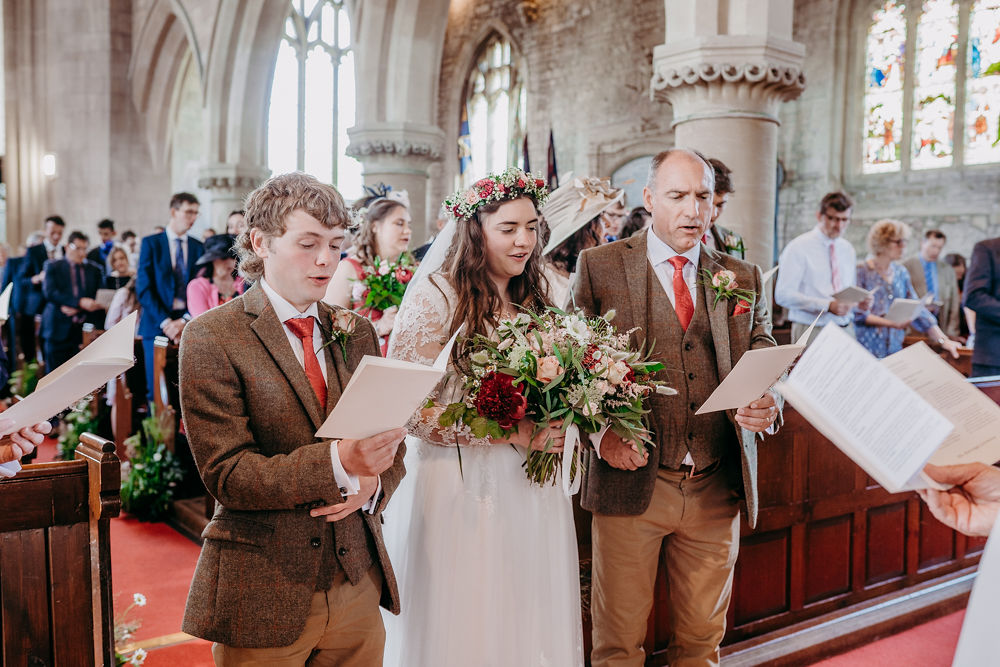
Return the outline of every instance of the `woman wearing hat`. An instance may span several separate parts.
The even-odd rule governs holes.
[[[236,259],[232,252],[235,238],[228,234],[218,234],[205,240],[205,251],[196,263],[199,267],[196,277],[187,285],[187,305],[191,317],[195,317],[210,309],[227,302],[242,293],[244,286],[241,278],[235,277]]]
[[[549,295],[553,304],[560,308],[568,308],[571,292],[570,288],[578,257],[583,250],[601,245],[603,238],[603,226],[600,216],[607,209],[622,201],[623,190],[611,187],[609,179],[583,178],[569,178],[567,183],[554,191],[545,205],[540,211],[550,230],[550,236],[542,254],[548,259],[543,269],[549,284]]]

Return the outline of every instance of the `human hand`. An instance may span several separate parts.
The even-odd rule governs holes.
[[[753,432],[762,432],[772,425],[777,415],[776,399],[772,391],[768,390],[762,397],[754,401],[748,406],[738,409],[735,417],[736,421],[741,427]]]
[[[601,440],[600,451],[600,457],[612,467],[623,470],[636,470],[647,465],[649,457],[649,448],[640,455],[638,447],[635,443],[624,441],[619,435],[608,429]]]
[[[840,316],[848,314],[853,309],[854,304],[834,299],[830,301],[828,309],[833,315]]]
[[[45,435],[51,431],[51,424],[47,422],[41,422],[30,427],[24,427],[16,431],[10,431],[14,424],[12,420],[0,417],[0,433],[4,434],[0,439],[0,463],[17,460],[33,451],[43,440]]]
[[[566,436],[562,433],[562,420],[551,421],[548,425],[540,428],[538,424],[527,418],[523,418],[518,422],[516,431],[509,439],[510,443],[526,448],[544,452],[555,453],[562,452]]]
[[[873,295],[869,294],[867,298],[856,306],[860,310],[866,312],[870,310],[873,305],[874,299]]]
[[[44,280],[45,274],[44,270],[30,279],[33,284],[41,284]]]
[[[338,453],[342,465],[347,473],[361,476],[377,476],[389,468],[393,463],[399,444],[407,434],[407,430],[403,428],[397,428],[362,439],[347,439],[341,440],[338,446]]]
[[[63,314],[67,316],[72,317],[78,314],[78,309],[72,307],[66,306],[60,306],[60,310]]]
[[[381,318],[373,324],[375,325],[376,333],[380,336],[387,336],[391,334],[399,307],[393,306],[384,311]]]
[[[944,524],[965,534],[983,536],[988,535],[1000,510],[1000,469],[981,463],[971,463],[946,466],[925,465],[924,471],[931,479],[944,484],[954,484],[953,488],[943,491],[932,489],[922,489],[918,491],[933,515]]]
[[[369,501],[378,488],[378,476],[360,476],[359,481],[360,488],[359,493],[350,496],[342,503],[312,509],[309,514],[314,518],[323,516],[327,522],[334,522],[344,518],[363,508]]]
[[[102,308],[99,303],[95,300],[91,298],[83,297],[79,299],[79,307],[84,310],[91,312]]]
[[[891,321],[892,323],[890,326],[897,329],[905,329],[909,327],[912,321],[913,320],[908,320],[903,322],[899,322]]]
[[[948,338],[943,338],[940,342],[941,347],[945,350],[949,352],[954,359],[959,359],[959,343],[955,341]]]

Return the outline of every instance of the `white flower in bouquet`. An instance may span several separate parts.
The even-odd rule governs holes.
[[[539,359],[537,363],[536,375],[536,379],[542,382],[547,383],[552,381],[562,373],[563,369],[556,357],[552,356],[546,356]]]
[[[630,370],[628,365],[621,361],[612,362],[608,367],[608,380],[614,385],[620,385]]]
[[[391,265],[387,262],[381,262],[378,268],[378,275],[383,276],[388,275],[391,270]]]
[[[486,366],[489,362],[489,357],[488,353],[484,350],[480,350],[470,355],[470,359],[473,364],[480,366]]]
[[[514,343],[514,338],[505,338],[497,347],[497,351],[504,351],[511,347]]]
[[[566,332],[575,339],[581,342],[589,342],[591,335],[590,328],[586,320],[575,315],[571,315],[564,318],[562,324]]]
[[[367,287],[364,283],[359,281],[360,282],[355,282],[352,286],[352,293],[351,297],[353,301],[362,301],[365,297]]]

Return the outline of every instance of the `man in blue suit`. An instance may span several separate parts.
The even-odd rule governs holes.
[[[103,325],[105,312],[95,299],[97,290],[101,286],[103,274],[100,268],[86,259],[89,243],[86,234],[74,230],[69,236],[63,259],[49,260],[44,266],[43,292],[46,303],[43,310],[40,334],[44,341],[44,350],[46,373],[53,371],[79,351],[82,340],[82,326],[87,321],[99,327]]]
[[[23,316],[24,328],[21,332],[22,346],[26,361],[35,358],[36,346],[43,347],[43,340],[36,343],[34,333],[34,317],[42,314],[45,303],[42,286],[44,279],[44,266],[50,259],[62,259],[64,250],[60,244],[65,227],[65,222],[59,215],[52,215],[45,220],[42,243],[29,247],[21,264],[17,279],[23,306],[21,313]]]
[[[977,377],[1000,375],[1000,237],[980,241],[974,246],[964,281],[964,305],[976,313],[974,349],[972,359],[972,376]]]
[[[170,218],[164,232],[142,238],[136,281],[136,294],[142,309],[138,332],[143,340],[147,382],[147,400],[152,403],[154,391],[153,373],[154,341],[156,336],[164,336],[178,342],[187,320],[186,287],[195,274],[197,261],[203,253],[203,246],[201,242],[189,236],[188,232],[198,217],[199,201],[193,194],[183,192],[173,195],[170,204]]]

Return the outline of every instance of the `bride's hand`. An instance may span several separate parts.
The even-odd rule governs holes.
[[[565,436],[562,430],[563,420],[552,421],[535,433],[538,424],[526,418],[518,421],[517,430],[510,440],[511,443],[530,449],[552,453],[561,453],[564,446]]]

